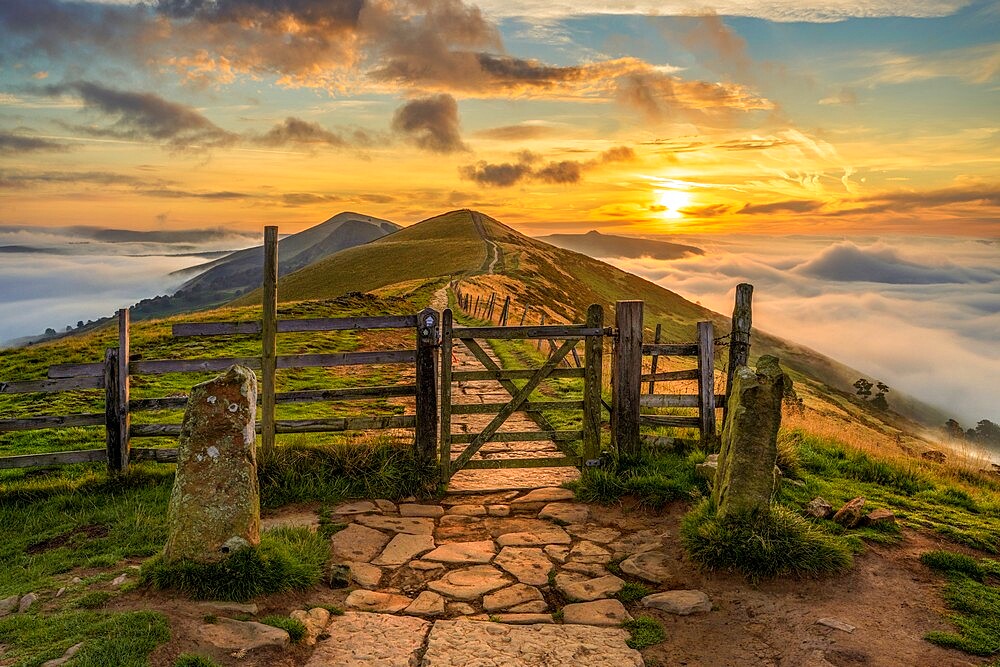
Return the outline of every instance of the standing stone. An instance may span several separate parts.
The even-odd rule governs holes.
[[[255,427],[257,380],[252,370],[234,365],[223,375],[192,388],[186,409],[179,441],[176,474],[168,509],[169,532],[164,554],[168,561],[188,559],[200,562],[218,562],[241,548],[260,544],[260,509],[255,446]]]
[[[774,469],[777,456],[777,435],[780,424],[782,399],[792,382],[782,370],[776,357],[765,355],[759,359],[756,372],[746,367],[736,368],[733,387],[729,398],[727,419],[723,429],[718,468],[713,486],[713,497],[720,518],[768,508],[775,489]]]

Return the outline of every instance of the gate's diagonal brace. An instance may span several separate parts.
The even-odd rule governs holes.
[[[461,341],[473,355],[487,370],[500,372],[502,370],[478,343],[475,339],[469,338],[462,338]],[[544,430],[550,431],[557,430],[540,412],[528,410],[527,412],[529,416],[534,421]],[[517,393],[518,389],[514,381],[501,379],[497,381],[512,397]]]
[[[569,353],[570,349],[577,343],[579,339],[569,339],[564,342],[529,381],[514,394],[511,400],[475,438],[462,453],[454,463],[452,469],[461,469],[479,449],[486,442],[496,433],[499,428],[513,413],[517,411],[535,389]]]

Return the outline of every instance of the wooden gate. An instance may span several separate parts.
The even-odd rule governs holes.
[[[601,391],[603,335],[603,308],[596,304],[589,307],[586,323],[566,325],[494,327],[454,327],[452,310],[445,310],[442,317],[441,377],[440,466],[444,483],[461,469],[503,468],[595,465],[600,458]],[[563,340],[562,344],[553,348],[541,367],[515,370],[502,369],[479,342],[492,339],[517,340]],[[562,443],[564,457],[496,459],[472,459],[487,442],[520,442],[546,440]],[[497,382],[510,399],[505,402],[455,405],[452,401],[453,381],[491,380]],[[545,380],[553,378],[580,378],[584,380],[583,399],[572,401],[530,400],[531,395]],[[582,428],[578,430],[556,430],[542,413],[549,410],[583,410]],[[477,433],[452,433],[452,416],[456,414],[496,414],[489,422]],[[455,370],[453,356],[456,344],[463,346],[483,366],[484,370]],[[526,412],[540,428],[532,431],[499,431],[515,412]],[[583,368],[559,368],[560,364],[582,339],[586,343]],[[583,442],[580,454],[565,454],[565,447],[576,441]],[[456,457],[452,456],[452,444],[467,445]]]

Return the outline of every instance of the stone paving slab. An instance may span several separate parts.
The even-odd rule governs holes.
[[[341,616],[334,616],[327,627],[328,638],[317,642],[316,649],[305,667],[419,667],[419,655],[430,627],[430,623],[416,617],[357,612],[346,612]]]
[[[643,667],[642,654],[626,646],[627,633],[620,629],[559,625],[510,625],[498,623],[466,621],[437,621],[431,629],[421,667],[507,667],[520,666],[543,667],[562,667],[570,665],[585,667]]]

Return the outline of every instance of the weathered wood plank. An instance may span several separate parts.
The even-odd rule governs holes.
[[[601,398],[603,363],[603,336],[587,336],[585,340],[584,395],[583,405],[582,451],[584,459],[590,461],[600,458],[601,450],[600,436],[601,432]],[[588,309],[586,324],[589,328],[603,330],[603,308],[598,304],[592,304]]]
[[[616,321],[618,336],[613,367],[613,389],[612,434],[620,454],[635,456],[640,453],[639,424],[643,344],[643,301],[616,301]]]
[[[673,408],[677,407],[688,408],[695,408],[700,407],[700,396],[696,394],[655,394],[653,395],[643,395],[640,399],[640,403],[642,407],[655,408]],[[725,401],[725,395],[719,394],[715,396],[716,407],[723,405]]]
[[[0,457],[0,469],[9,469],[73,464],[78,463],[101,462],[106,461],[107,453],[105,449],[93,449],[72,451]]]
[[[452,376],[454,381],[471,380],[488,380],[505,381],[521,379],[530,379],[535,373],[537,369],[522,369],[504,370],[461,371],[453,371]],[[584,377],[585,369],[581,368],[556,368],[546,377],[551,378],[579,378]]]
[[[179,323],[172,326],[171,335],[175,337],[200,336],[245,335],[256,335],[261,333],[262,325],[260,321],[247,321],[243,322],[203,322]]]
[[[122,460],[121,451],[124,440],[119,419],[119,402],[120,393],[119,389],[118,362],[119,348],[107,348],[105,358],[105,439],[106,459],[110,473],[122,471]]]
[[[683,369],[681,370],[656,372],[642,375],[641,378],[643,382],[649,382],[651,388],[655,382],[677,381],[686,380],[697,380],[699,376],[699,372],[697,368],[692,369]],[[651,394],[653,389],[650,389]]]
[[[416,423],[416,415],[389,415],[385,416],[305,419],[301,420],[276,420],[275,425],[276,433],[301,433],[391,429],[398,428],[413,428]],[[131,437],[151,437],[178,436],[181,432],[182,424],[132,424]],[[262,432],[262,422],[257,422],[255,428],[257,434]]]
[[[170,373],[208,372],[223,372],[233,365],[241,365],[256,371],[262,370],[261,359],[257,357],[219,357],[221,358],[165,360],[154,360],[132,361],[129,365],[129,370],[132,375],[156,375]]]
[[[453,465],[457,468],[461,468],[475,453],[500,427],[514,412],[518,411],[534,390],[557,365],[566,357],[576,340],[566,340],[560,347],[555,354],[549,357],[543,365],[532,378],[527,381],[513,396],[510,401],[475,438],[456,460]]]
[[[603,330],[583,325],[539,325],[535,326],[487,327],[454,327],[453,332],[453,337],[461,339],[548,339],[581,338],[586,336],[603,335]]]
[[[640,422],[642,425],[655,426],[678,427],[689,427],[698,428],[701,422],[700,417],[694,416],[654,415],[640,415]]]
[[[508,442],[553,440],[557,442],[581,440],[583,434],[582,430],[558,430],[554,431],[497,432],[491,435],[485,442]],[[470,444],[480,434],[470,433],[452,434],[451,439],[452,444]]]
[[[176,463],[178,456],[178,448],[132,448],[130,454],[132,461],[146,461],[164,463]]]
[[[642,345],[642,354],[645,356],[652,355],[677,356],[698,356],[698,343],[683,343],[679,344],[673,343],[661,343],[659,344],[646,344]]]
[[[521,410],[581,410],[584,406],[584,400],[576,401],[527,401],[522,404]],[[509,404],[507,403],[477,403],[473,404],[452,404],[450,414],[490,414],[500,412],[498,411]]]
[[[51,428],[75,427],[105,425],[105,413],[83,413],[74,415],[56,416],[45,416],[0,420],[0,433]]]
[[[387,351],[330,353],[318,354],[283,355],[277,358],[277,367],[281,369],[292,368],[319,367],[331,367],[357,365],[407,363],[415,363],[417,350],[389,350]]]
[[[737,284],[735,297],[730,336],[730,343],[725,394],[728,398],[730,394],[735,372],[737,368],[748,364],[751,341],[752,319],[752,303],[753,285],[746,283]],[[723,424],[727,418],[728,407],[723,411]]]
[[[548,458],[502,459],[473,459],[465,464],[464,469],[498,469],[521,468],[552,467],[578,467],[582,464],[580,457],[553,457]]]
[[[0,394],[45,393],[77,390],[98,389],[104,388],[104,378],[93,376],[77,376],[57,379],[49,379],[14,382],[0,382]]]
[[[390,385],[381,386],[316,390],[304,390],[276,393],[276,404],[284,404],[357,400],[409,396],[416,396],[416,385]],[[176,409],[182,409],[186,407],[188,396],[180,396],[143,399],[132,399],[129,404],[131,412]],[[258,403],[262,399],[258,395]]]
[[[49,367],[47,374],[49,378],[55,379],[59,378],[86,377],[103,378],[104,372],[104,365],[102,361],[95,363],[73,364],[58,364]]]
[[[438,462],[442,484],[447,484],[451,477],[451,425],[453,365],[453,314],[451,308],[447,308],[442,312],[441,327],[441,376],[440,399],[441,409],[439,427],[439,453]],[[476,303],[478,308],[479,297],[477,296]]]
[[[264,255],[262,299],[261,358],[261,383],[260,387],[261,399],[260,417],[262,421],[261,438],[261,447],[264,452],[270,452],[275,447],[275,406],[277,355],[276,337],[277,331],[277,284],[279,269],[278,230],[277,226],[264,226]]]
[[[700,376],[699,381],[699,407],[701,423],[700,425],[702,441],[708,442],[715,437],[716,426],[714,376],[714,329],[711,321],[697,322],[699,345],[698,367]]]
[[[278,319],[276,329],[278,333],[315,332],[329,331],[401,328],[413,328],[416,324],[416,315],[397,315],[362,317],[330,318]],[[176,337],[186,336],[254,335],[262,333],[262,323],[258,321],[222,322],[184,323],[172,325],[172,335]]]

